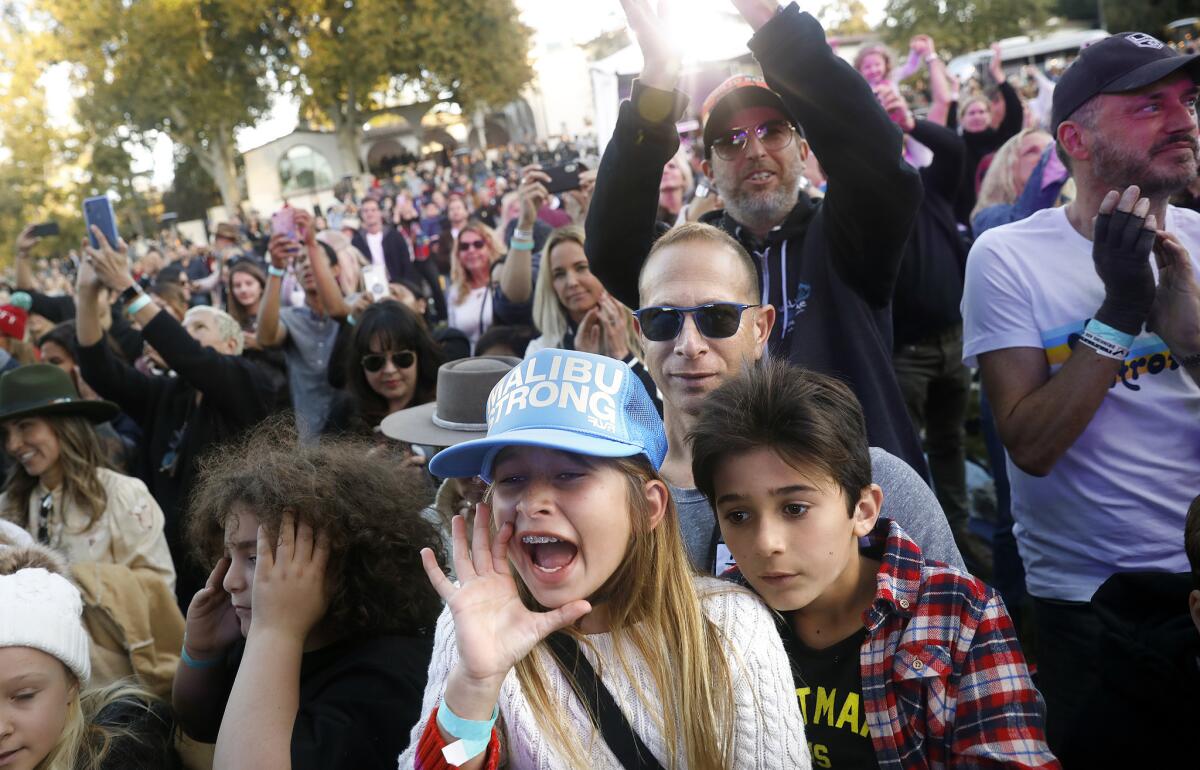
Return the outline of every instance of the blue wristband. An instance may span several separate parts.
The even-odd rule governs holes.
[[[186,649],[186,639],[181,650],[181,659],[182,663],[190,668],[197,669],[206,669],[215,667],[220,665],[224,660],[220,657],[204,660],[196,660],[189,655]]]
[[[498,705],[494,708],[491,718],[487,720],[468,720],[458,717],[443,700],[437,712],[437,723],[442,730],[459,740],[446,747],[443,752],[452,751],[455,764],[460,764],[484,752],[490,743],[492,731],[499,714]],[[456,750],[461,742],[461,752]]]
[[[1093,318],[1089,321],[1080,337],[1080,342],[1100,355],[1114,360],[1123,361],[1129,354],[1135,339],[1135,335],[1123,332]]]
[[[513,239],[510,244],[511,249],[516,249],[532,251],[535,246],[535,242],[532,240],[523,240]]]
[[[269,275],[282,278],[286,276],[286,270],[284,269],[278,268],[273,265],[269,265],[267,271]]]
[[[126,308],[126,312],[129,317],[132,318],[142,309],[148,305],[153,301],[149,295],[143,294],[136,299]]]

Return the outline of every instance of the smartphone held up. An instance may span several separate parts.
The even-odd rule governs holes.
[[[92,229],[94,227],[98,228],[111,247],[116,248],[119,240],[115,214],[111,201],[106,195],[102,195],[85,199],[83,209],[87,233],[92,248],[100,249],[100,244]]]

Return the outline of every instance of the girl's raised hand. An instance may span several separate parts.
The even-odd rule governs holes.
[[[541,641],[552,633],[572,624],[592,609],[586,600],[577,600],[547,612],[533,612],[523,604],[507,561],[508,546],[513,534],[513,525],[508,521],[502,526],[493,543],[490,532],[491,510],[485,502],[477,505],[471,544],[467,543],[465,519],[456,515],[452,522],[453,560],[459,583],[457,587],[443,573],[430,549],[421,550],[422,562],[432,585],[451,610],[454,621],[461,675],[474,685],[482,685],[497,691],[506,674]]]

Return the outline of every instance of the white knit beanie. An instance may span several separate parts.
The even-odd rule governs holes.
[[[85,684],[90,677],[89,639],[82,623],[82,601],[78,589],[63,577],[39,568],[26,568],[9,575],[0,575],[0,647],[28,647],[40,650],[59,659]]]

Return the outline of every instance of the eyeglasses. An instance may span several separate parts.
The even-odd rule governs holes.
[[[786,120],[775,119],[761,123],[753,127],[735,128],[714,140],[711,146],[717,155],[724,160],[734,160],[742,152],[749,141],[751,130],[766,150],[775,151],[782,149],[791,143],[794,132],[793,126]]]
[[[380,371],[385,365],[389,356],[396,369],[406,369],[414,365],[417,356],[411,351],[402,351],[388,354],[370,354],[362,357],[361,364],[366,371],[372,373]]]
[[[650,341],[666,341],[675,339],[682,329],[685,315],[691,314],[700,333],[707,338],[727,338],[733,336],[739,328],[742,314],[746,308],[760,307],[758,304],[747,304],[718,302],[692,307],[680,307],[664,306],[643,308],[633,312],[638,319],[642,334]]]
[[[459,242],[459,247],[462,251],[478,249],[481,250],[486,247],[486,242],[482,240],[469,241],[463,240]]]

